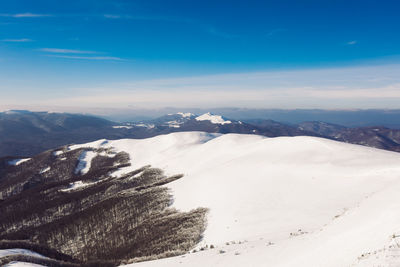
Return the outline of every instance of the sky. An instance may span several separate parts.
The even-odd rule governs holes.
[[[274,1],[234,0],[78,0],[0,0],[0,109],[19,107],[72,107],[78,110],[89,107],[108,108],[215,107],[356,109],[378,108],[391,109],[400,108],[400,2],[393,0],[278,0]]]

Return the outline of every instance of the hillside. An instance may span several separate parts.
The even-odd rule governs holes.
[[[315,121],[313,122],[305,122],[298,125],[299,129],[304,131],[311,132],[318,135],[328,138],[343,142],[362,145],[388,150],[400,152],[400,130],[386,128],[386,127],[377,126],[375,127],[369,127],[347,128],[343,126],[327,123]]]
[[[78,114],[40,112],[33,112],[19,110],[15,111],[0,112],[0,156],[32,156],[48,149],[75,142],[86,142],[98,139],[103,135],[109,135],[109,130],[114,123],[97,117]],[[119,136],[114,134],[115,138]]]
[[[213,136],[195,133],[188,133],[156,137],[145,141],[120,140],[109,144],[122,150],[131,151],[130,155],[164,167],[165,171],[185,173],[185,178],[169,184],[175,197],[174,206],[182,210],[188,210],[194,207],[201,206],[209,208],[208,225],[199,248],[211,245],[216,248],[179,257],[139,264],[134,266],[319,266],[371,266],[375,263],[381,266],[397,266],[400,262],[398,256],[399,222],[400,156],[395,153],[310,137],[294,137],[264,138],[259,136],[233,135]]]
[[[204,230],[206,209],[198,208],[188,212],[182,212],[170,207],[173,200],[169,190],[165,185],[184,176],[180,174],[167,175],[160,169],[146,165],[116,178],[112,173],[131,164],[127,153],[101,148],[95,149],[85,145],[81,147],[65,147],[44,152],[32,158],[24,159],[1,158],[0,163],[0,215],[0,266],[13,261],[27,261],[52,266],[114,266],[122,262],[134,259],[141,260],[182,254],[195,246]],[[46,256],[37,258],[37,254],[23,255],[19,253],[9,253],[8,249],[27,249]],[[100,140],[102,145],[108,141]]]
[[[182,132],[145,139],[100,140],[89,144],[67,146],[62,149],[48,151],[26,161],[3,159],[3,171],[7,177],[0,179],[0,187],[3,199],[0,204],[2,214],[10,214],[2,218],[2,239],[15,240],[25,239],[34,244],[57,250],[56,258],[76,262],[114,258],[110,264],[177,255],[196,249],[214,248],[180,257],[144,263],[144,266],[176,266],[180,261],[192,266],[245,266],[250,263],[254,266],[298,266],[306,263],[310,266],[359,266],[378,257],[381,263],[387,263],[387,255],[398,238],[398,210],[400,182],[400,155],[396,153],[314,137],[284,137],[270,138],[254,135],[230,134],[213,134],[198,132]],[[128,222],[138,220],[135,203],[142,203],[140,207],[152,210],[157,199],[164,199],[156,216],[140,219],[141,223],[132,225],[134,232],[140,227],[149,227],[142,237],[125,239],[131,229]],[[176,230],[169,228],[172,232],[158,231],[156,221],[160,221],[160,225],[176,225]],[[147,240],[168,240],[162,251],[156,243]],[[136,247],[140,244],[142,252],[126,249]],[[172,244],[179,244],[174,253],[170,253]],[[39,253],[34,246],[23,247]],[[142,224],[150,219],[155,221],[150,224]],[[63,242],[56,242],[61,234]],[[114,213],[126,215],[113,217]],[[164,192],[170,192],[171,200]],[[108,228],[114,224],[119,228]],[[190,236],[184,233],[198,233]]]

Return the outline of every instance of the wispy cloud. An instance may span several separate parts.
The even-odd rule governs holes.
[[[21,42],[33,42],[33,40],[28,38],[23,38],[19,39],[4,39],[0,41],[5,42],[18,42],[16,43]]]
[[[27,12],[27,13],[8,14],[0,14],[1,17],[5,17],[22,18],[29,18],[46,17],[50,17],[54,15],[46,14],[39,14]]]
[[[129,20],[150,21],[171,22],[192,23],[196,23],[192,19],[180,17],[168,16],[159,16],[143,15],[139,16],[135,15],[119,14],[103,14],[102,17],[108,19],[125,19]]]
[[[126,61],[123,59],[118,57],[100,56],[82,56],[64,55],[47,55],[51,57],[70,59],[87,60],[108,61]]]
[[[64,54],[98,54],[99,52],[92,51],[80,50],[65,49],[53,48],[41,48],[40,51],[45,52],[51,53]]]
[[[121,17],[121,15],[108,14],[104,14],[104,17],[110,19],[120,19]]]
[[[105,53],[95,51],[81,50],[66,49],[54,48],[42,48],[38,50],[44,52],[51,53],[52,54],[45,55],[49,57],[62,58],[68,59],[87,60],[108,61],[124,61],[126,60],[119,57],[93,55],[96,54],[103,54]]]
[[[348,45],[354,45],[358,43],[356,40],[353,40],[346,43]]]
[[[165,107],[169,106],[180,107],[220,107],[224,106],[270,108],[394,108],[398,108],[400,97],[400,80],[398,76],[400,65],[379,66],[366,67],[354,67],[265,72],[225,74],[194,77],[177,78],[110,84],[103,87],[91,87],[71,89],[74,93],[59,99],[50,99],[48,103],[62,103],[67,102],[79,106],[88,106],[117,107],[133,105],[137,107]],[[374,81],[369,80],[374,77]]]

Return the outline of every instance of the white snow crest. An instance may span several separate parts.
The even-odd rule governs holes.
[[[77,190],[83,188],[93,185],[97,184],[99,182],[92,182],[86,183],[82,181],[75,181],[77,182],[70,183],[68,188],[59,190],[62,192],[68,192]]]
[[[180,124],[183,124],[183,122],[179,122],[175,120],[173,121],[169,121],[165,123],[171,128],[180,128]]]
[[[25,159],[18,159],[12,160],[7,163],[10,165],[17,166],[21,164],[30,160],[32,158],[27,158]]]
[[[9,256],[14,255],[22,255],[31,256],[39,258],[47,258],[42,255],[37,253],[30,250],[18,248],[13,248],[11,249],[0,249],[0,258]],[[44,267],[44,265],[35,264],[27,262],[14,261],[2,266],[7,267]]]
[[[41,256],[43,255],[37,253],[30,250],[17,248],[14,248],[10,249],[0,249],[0,258],[12,255],[25,255],[37,257],[41,257],[43,258],[45,256]]]
[[[136,124],[133,126],[140,127],[144,127],[149,129],[153,129],[155,126],[156,125],[152,124],[138,123],[140,124]]]
[[[225,125],[223,124],[228,124],[232,123],[232,122],[228,120],[224,120],[221,115],[213,115],[209,112],[195,118],[198,121],[209,121],[214,124],[220,124]]]
[[[83,175],[87,173],[90,170],[91,164],[92,159],[97,156],[97,153],[96,153],[92,151],[83,151],[79,157],[79,161],[77,166],[75,170],[75,174],[78,174]]]
[[[3,266],[5,267],[46,267],[43,265],[41,265],[28,262],[13,261],[7,264]]]
[[[176,114],[183,116],[181,117],[187,118],[188,117],[189,118],[195,115],[191,113],[187,113],[179,112]]]
[[[131,129],[134,127],[132,126],[128,126],[123,125],[119,126],[112,126],[112,128],[117,129]]]
[[[52,167],[50,167],[46,167],[48,168],[44,168],[38,173],[41,174],[48,172],[51,168]]]
[[[54,156],[58,156],[63,154],[64,152],[61,150],[57,150],[59,151],[54,151],[53,154]]]

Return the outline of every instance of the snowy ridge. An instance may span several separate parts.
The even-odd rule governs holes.
[[[78,174],[83,175],[87,173],[90,170],[91,164],[92,159],[97,156],[97,153],[96,153],[92,151],[83,151],[79,157],[79,161],[77,166],[75,170],[75,174]]]
[[[150,124],[141,123],[137,124],[134,124],[134,126],[139,127],[144,127],[149,129],[153,129],[155,126],[154,124]]]
[[[122,125],[120,126],[112,126],[112,128],[117,129],[131,129],[134,127],[132,126]]]
[[[17,166],[21,164],[30,160],[32,158],[27,158],[25,159],[18,159],[12,160],[7,163],[10,165]]]
[[[37,257],[40,257],[45,258],[41,254],[34,252],[30,250],[24,249],[17,248],[13,249],[0,249],[0,258],[12,255],[25,255]]]
[[[50,167],[45,167],[47,168],[43,168],[39,173],[40,174],[42,174],[47,172],[52,168]]]
[[[168,127],[176,128],[180,128],[180,125],[184,123],[183,122],[179,122],[175,120],[173,121],[169,121],[165,123],[169,126]]]
[[[232,122],[228,120],[224,120],[221,115],[212,115],[212,114],[208,112],[195,118],[198,121],[209,121],[214,124],[228,124],[232,123]]]
[[[180,115],[185,118],[191,118],[189,117],[195,116],[195,115],[191,113],[187,113],[179,112],[176,114]]]
[[[23,255],[35,257],[40,258],[47,258],[42,255],[38,253],[25,249],[16,248],[12,249],[0,249],[0,259],[3,257],[14,255]],[[40,267],[45,265],[41,265],[32,263],[16,261],[13,261],[9,263],[1,266],[8,267]]]
[[[94,142],[93,146],[111,148],[115,151],[126,151],[130,156],[132,166],[121,169],[113,174],[120,175],[149,164],[163,168],[168,173],[184,173],[185,177],[169,184],[175,199],[174,207],[185,211],[200,207],[209,208],[208,225],[200,246],[213,245],[216,249],[189,255],[138,264],[133,266],[177,266],[181,263],[185,266],[345,266],[365,266],[365,255],[374,255],[389,248],[394,236],[399,235],[400,207],[400,154],[381,150],[312,137],[288,137],[268,138],[252,135],[228,134],[224,135],[195,132],[182,132],[138,140],[128,139],[105,142]],[[394,261],[383,255],[379,261],[383,267]],[[227,246],[232,240],[237,244]]]
[[[32,263],[25,262],[13,261],[5,265],[3,266],[5,267],[44,267],[46,266]]]
[[[62,192],[69,192],[77,190],[88,187],[89,186],[97,184],[99,182],[91,182],[87,183],[82,181],[77,181],[73,183],[70,183],[68,188],[59,190]]]

